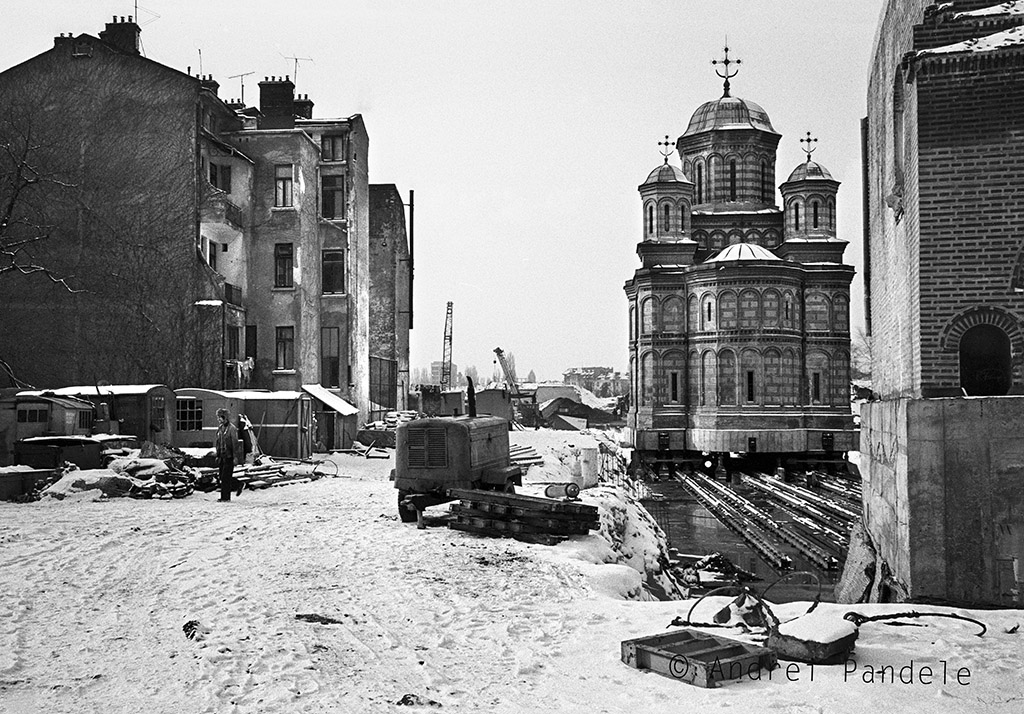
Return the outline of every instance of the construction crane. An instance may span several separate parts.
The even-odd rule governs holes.
[[[514,370],[506,358],[501,348],[495,348],[494,351],[500,364],[511,393],[513,397],[518,400],[522,400],[522,395],[519,390]]]
[[[452,321],[453,303],[449,301],[447,304],[442,361],[442,369],[440,381],[442,389],[449,386],[451,382],[452,362]]]

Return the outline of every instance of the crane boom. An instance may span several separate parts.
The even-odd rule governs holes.
[[[501,366],[513,397],[517,399],[522,398],[517,382],[515,373],[505,356],[501,348],[495,348],[494,351]]]
[[[440,381],[442,388],[450,386],[451,381],[452,361],[452,321],[453,303],[449,301],[447,304],[442,361],[442,371]]]

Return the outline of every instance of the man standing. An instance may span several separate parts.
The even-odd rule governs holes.
[[[240,495],[244,487],[244,483],[235,479],[233,475],[234,465],[242,461],[240,444],[235,426],[230,422],[228,410],[224,408],[219,408],[216,413],[220,423],[215,440],[215,447],[216,457],[219,469],[220,490],[221,494],[220,501],[231,501],[231,491],[237,488],[236,495]]]

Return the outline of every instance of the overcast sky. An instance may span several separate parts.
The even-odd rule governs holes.
[[[661,160],[657,141],[680,136],[698,105],[721,96],[722,84],[711,65],[728,39],[732,57],[743,60],[731,94],[760,103],[783,138],[778,151],[776,186],[804,159],[799,141],[808,130],[819,139],[814,157],[839,180],[838,235],[850,241],[845,260],[857,266],[852,315],[854,330],[863,322],[861,184],[859,122],[864,115],[868,61],[883,0],[677,0],[673,1],[537,0],[510,2],[419,0],[289,0],[145,0],[138,8],[145,56],[178,69],[211,74],[220,82],[222,99],[239,96],[239,80],[228,77],[246,72],[246,103],[258,100],[257,82],[267,75],[295,75],[295,56],[300,57],[296,90],[315,101],[314,117],[363,115],[370,137],[370,181],[415,190],[415,324],[410,343],[413,368],[441,358],[446,301],[454,301],[453,362],[490,375],[496,346],[513,353],[521,376],[534,369],[539,379],[559,379],[565,369],[576,366],[627,367],[627,305],[622,286],[639,264],[634,250],[641,237],[641,211],[637,187]],[[132,0],[4,0],[0,32],[0,70],[47,50],[61,32],[98,34],[113,16],[136,14]]]

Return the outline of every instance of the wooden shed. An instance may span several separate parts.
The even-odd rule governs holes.
[[[17,392],[0,398],[0,464],[12,464],[14,442],[24,439],[41,436],[83,436],[91,433],[94,417],[94,405],[88,401],[68,396],[58,396],[50,392]]]
[[[212,390],[196,388],[183,388],[175,391],[175,447],[209,447],[213,445],[219,423],[216,416],[217,408],[227,408],[233,423],[238,427],[238,415],[245,414],[251,424],[260,450],[268,455],[292,458],[306,458],[312,453],[313,439],[313,417],[312,400],[306,392],[290,391],[231,390]]]
[[[96,416],[93,431],[110,433],[134,435],[141,441],[148,441],[158,444],[172,444],[174,421],[174,392],[165,385],[147,384],[143,385],[101,385],[64,387],[47,392],[59,396],[70,396],[85,400],[93,404]],[[23,394],[39,395],[43,392],[19,392]]]
[[[302,390],[314,398],[314,415],[316,422],[314,432],[314,443],[319,450],[350,449],[359,429],[358,409],[340,397],[319,384],[302,385]]]

